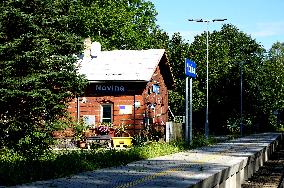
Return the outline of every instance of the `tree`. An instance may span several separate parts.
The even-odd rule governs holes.
[[[284,44],[279,42],[275,43],[269,51],[266,57],[264,48],[247,34],[241,31],[236,27],[230,24],[225,24],[220,31],[214,31],[209,34],[209,119],[210,131],[217,134],[227,133],[227,131],[240,131],[240,84],[243,84],[242,94],[244,134],[247,134],[258,131],[266,131],[275,129],[276,121],[278,116],[278,125],[281,119],[279,115],[274,115],[279,112],[283,115],[284,98],[283,85],[283,58]],[[197,63],[197,77],[193,83],[193,124],[199,126],[204,124],[205,116],[206,71],[206,31],[200,35],[195,36],[193,43],[189,44],[185,43],[178,33],[174,34],[169,44],[169,58],[172,66],[176,84],[176,89],[170,93],[170,105],[175,114],[184,115],[185,78],[184,73],[184,58],[188,58]],[[240,79],[241,71],[242,66],[242,80]]]
[[[90,1],[82,0],[78,0],[76,4],[72,7],[73,14],[78,19],[75,27],[74,32],[81,36],[87,37],[91,37],[93,41],[97,41],[101,43],[104,50],[123,49],[133,49],[131,50],[139,49],[162,48],[166,48],[168,40],[168,35],[158,27],[155,22],[157,13],[152,2],[141,0],[120,0],[116,1],[106,0],[107,1],[97,0]]]
[[[274,43],[263,61],[259,64],[258,71],[258,75],[256,80],[257,82],[257,87],[258,111],[259,116],[258,117],[261,124],[261,129],[264,131],[270,128],[271,129],[276,128],[277,123],[276,121],[278,117],[278,124],[280,119],[278,112],[279,113],[283,113],[284,105],[284,80],[283,76],[284,72],[284,43],[276,42],[278,43]],[[266,123],[266,126],[262,125]]]
[[[174,33],[174,34],[169,42],[168,55],[169,53],[169,61],[171,65],[175,81],[175,89],[169,93],[169,104],[174,114],[180,116],[184,116],[185,114],[185,82],[186,78],[185,73],[185,58],[192,58],[189,54],[190,45],[183,40],[179,33]],[[194,92],[193,95],[193,100],[195,101],[193,104],[193,109],[194,111],[198,111],[202,106],[202,102],[200,101],[204,100],[204,96],[203,93],[199,92],[199,88],[197,87],[199,82],[199,74],[198,76],[195,80],[194,78],[193,87]]]
[[[256,75],[253,71],[256,69],[258,64],[261,60],[261,56],[264,50],[256,41],[246,34],[240,31],[234,26],[229,24],[225,24],[220,31],[215,31],[209,34],[209,124],[211,132],[220,133],[227,131],[227,125],[237,125],[239,127],[240,109],[240,62],[248,62],[248,64],[243,67],[243,84],[244,114],[248,114],[248,116],[252,116],[253,113],[252,104],[256,104],[255,93],[256,90],[254,90]],[[199,85],[199,91],[205,93],[206,75],[206,33],[204,33],[199,36],[196,36],[194,41],[191,45],[189,54],[193,61],[195,61],[199,67],[198,72],[198,76],[200,80]]]
[[[0,133],[1,145],[15,150],[21,152],[26,156],[33,157],[37,157],[48,148],[51,141],[50,133],[54,130],[59,120],[64,119],[67,115],[66,111],[68,103],[73,97],[81,93],[86,83],[84,77],[77,74],[75,64],[76,58],[72,55],[81,51],[82,43],[82,38],[72,32],[71,26],[76,24],[77,19],[68,13],[73,11],[69,9],[70,5],[70,1],[36,0],[24,0],[20,1],[12,0],[4,0],[0,6],[1,15],[0,16],[0,74],[1,78],[0,89]]]
[[[172,74],[174,75],[175,83],[175,89],[169,93],[169,105],[174,114],[179,116],[184,115],[185,111],[184,109],[185,107],[185,77],[184,70],[184,63],[183,63],[186,56],[187,50],[186,44],[183,40],[179,33],[175,33],[172,37],[169,44],[168,54],[169,58],[169,61],[172,68]]]
[[[83,38],[91,37],[93,41],[97,41],[101,43],[104,50],[123,49],[167,48],[169,37],[155,23],[157,13],[152,3],[144,0],[122,0],[114,1],[108,0],[104,1],[100,0],[79,0],[75,1],[61,0],[29,0],[4,0],[0,6],[1,13],[0,18],[0,74],[2,79],[0,93],[0,103],[2,108],[0,112],[0,129],[1,145],[19,151],[25,152],[26,155],[38,155],[50,145],[50,133],[66,116],[66,108],[71,98],[83,92],[86,83],[84,77],[77,75],[74,63],[77,59],[72,55],[78,53],[82,50]]]

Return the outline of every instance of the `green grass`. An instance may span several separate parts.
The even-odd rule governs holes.
[[[63,177],[85,171],[89,171],[107,167],[125,165],[130,162],[179,152],[190,149],[207,145],[214,143],[214,140],[206,140],[201,136],[195,138],[191,146],[181,141],[168,144],[167,143],[153,142],[141,146],[137,146],[124,150],[117,150],[113,149],[109,150],[104,149],[84,150],[69,150],[47,152],[44,156],[37,160],[27,160],[19,155],[6,150],[0,151],[0,185],[14,185],[26,183],[34,181]]]
[[[280,124],[276,129],[277,132],[284,132],[284,125],[282,124]]]

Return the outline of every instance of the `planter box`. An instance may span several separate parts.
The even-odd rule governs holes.
[[[134,138],[130,137],[112,137],[113,142],[113,146],[116,147],[128,147],[132,146],[132,139]]]

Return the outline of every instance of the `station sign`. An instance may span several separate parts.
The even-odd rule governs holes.
[[[186,58],[185,61],[185,75],[188,77],[196,78],[196,63]]]

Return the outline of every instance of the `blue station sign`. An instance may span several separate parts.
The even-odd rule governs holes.
[[[185,75],[188,77],[196,78],[196,63],[186,58],[185,61]]]

